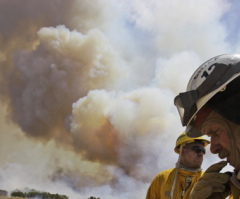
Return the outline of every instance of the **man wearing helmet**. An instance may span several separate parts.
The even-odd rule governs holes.
[[[203,156],[205,153],[205,148],[210,142],[202,137],[192,138],[188,137],[185,132],[178,137],[174,151],[179,154],[179,158],[175,168],[165,170],[159,173],[153,180],[147,192],[146,199],[161,199],[165,198],[178,199],[188,199],[191,191],[194,185],[199,179],[203,173],[201,167],[203,160]]]
[[[174,102],[178,109],[180,117],[181,117],[182,125],[187,127],[185,132],[188,136],[193,138],[202,135],[208,135],[211,139],[211,144],[210,149],[213,154],[218,154],[221,159],[226,158],[227,161],[222,161],[213,165],[207,169],[202,177],[195,186],[191,194],[190,199],[197,199],[214,198],[218,199],[225,198],[232,193],[234,199],[240,199],[240,55],[236,54],[232,55],[222,55],[214,57],[201,65],[193,74],[189,82],[185,93],[181,93],[175,97]],[[228,164],[227,162],[235,168],[234,172],[232,174],[220,173],[221,169]]]

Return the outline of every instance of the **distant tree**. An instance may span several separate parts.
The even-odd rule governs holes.
[[[15,191],[11,193],[11,196],[14,197],[20,197],[25,198],[25,194],[23,192],[19,191]]]
[[[99,198],[91,196],[91,197],[87,199],[101,199],[98,197]]]
[[[37,198],[35,197],[42,199],[70,199],[65,195],[53,194],[46,192],[42,192],[34,190],[30,190],[29,192],[24,192],[24,193],[20,191],[15,191],[11,193],[11,196],[14,197],[19,197],[32,199],[30,198]]]

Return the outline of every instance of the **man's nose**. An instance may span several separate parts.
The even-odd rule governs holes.
[[[203,156],[205,153],[202,151],[198,151],[200,152],[197,152],[198,157],[199,156]]]
[[[217,139],[216,139],[212,137],[211,138],[210,149],[211,153],[215,154],[218,153],[219,149],[221,149],[221,147],[218,142]]]

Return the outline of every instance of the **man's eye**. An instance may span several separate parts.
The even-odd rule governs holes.
[[[220,134],[219,127],[218,129],[211,132],[212,136],[219,136]]]
[[[205,133],[205,135],[207,135],[209,137],[217,135],[219,135],[219,128],[215,130],[210,130],[210,131]]]

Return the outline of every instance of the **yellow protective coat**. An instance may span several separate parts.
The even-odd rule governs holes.
[[[232,184],[231,185],[231,189],[232,193],[229,197],[229,199],[240,199],[240,191],[237,187]]]
[[[230,179],[230,186],[232,194],[233,195],[230,195],[229,199],[240,199],[240,182],[237,177],[237,175],[238,171],[235,171]]]
[[[148,190],[146,197],[146,199],[169,199],[172,186],[175,174],[176,168],[172,168],[172,169],[165,170],[159,173],[153,180]],[[194,185],[204,173],[203,171],[196,171],[196,172],[179,169],[174,192],[173,197],[173,199],[189,199],[190,193]],[[192,181],[192,182],[186,191],[186,185],[185,181],[187,176],[191,177]]]

